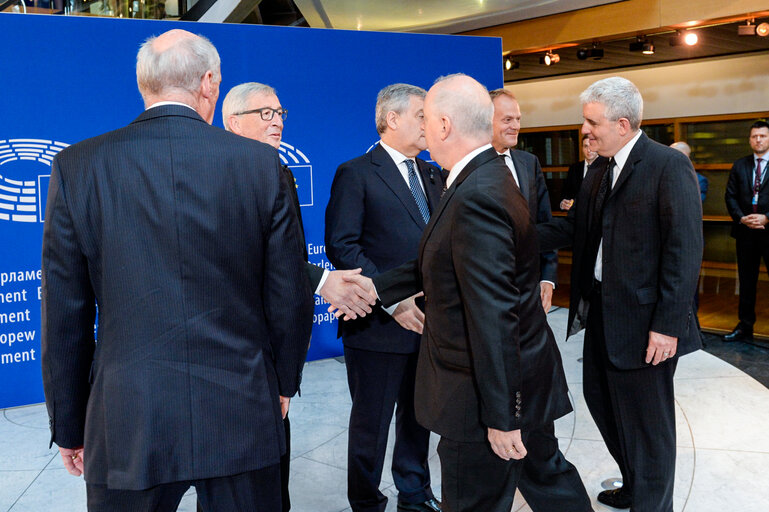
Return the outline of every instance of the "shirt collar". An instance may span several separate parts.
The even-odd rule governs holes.
[[[634,146],[642,134],[642,130],[639,129],[633,138],[622,147],[613,157],[617,166],[620,171],[624,168],[626,162]],[[619,173],[619,172],[615,174],[615,178]]]
[[[410,158],[404,155],[400,152],[393,148],[387,145],[387,144],[380,140],[379,143],[380,145],[389,155],[392,158],[396,165],[400,165],[404,160],[410,160],[414,161],[414,158]]]
[[[162,101],[152,104],[144,110],[148,110],[157,107],[168,105],[177,105],[184,106],[193,110],[194,111],[195,109],[189,105],[184,103],[173,101]]]
[[[450,187],[456,178],[461,172],[468,163],[476,156],[482,152],[492,147],[490,143],[477,148],[469,153],[453,166],[446,181],[446,188]]]

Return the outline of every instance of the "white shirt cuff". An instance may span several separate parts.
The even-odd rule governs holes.
[[[319,295],[320,295],[320,291],[325,283],[328,277],[330,272],[328,269],[324,269],[323,275],[317,287],[314,292],[314,294]]]

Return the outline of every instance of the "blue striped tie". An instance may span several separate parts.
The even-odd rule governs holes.
[[[428,223],[430,215],[429,209],[425,195],[422,189],[418,178],[415,171],[414,162],[409,159],[405,160],[408,170],[409,185],[418,208],[425,223]]]

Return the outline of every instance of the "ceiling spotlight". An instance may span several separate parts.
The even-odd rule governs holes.
[[[762,37],[766,37],[769,33],[769,23],[765,22],[763,22],[756,26],[756,35]]]
[[[521,65],[518,61],[513,60],[511,56],[506,56],[503,60],[503,66],[505,71],[510,71],[516,69]]]
[[[693,46],[698,43],[698,35],[694,32],[688,31],[684,33],[679,31],[675,35],[670,38],[669,42],[671,46],[678,46],[682,45]]]
[[[644,54],[649,55],[654,54],[655,50],[654,43],[645,37],[639,36],[636,41],[629,44],[629,50],[632,52],[641,52]]]
[[[740,25],[737,27],[739,36],[752,36],[756,34],[756,27],[757,26],[753,25],[754,20],[753,19],[747,20],[745,25]]]
[[[655,52],[655,47],[653,43],[653,42],[646,40],[643,44],[642,53],[646,55],[653,55]]]
[[[547,66],[558,63],[560,60],[559,54],[548,51],[544,56],[540,57],[540,64],[543,64]]]
[[[585,60],[589,58],[596,60],[600,60],[604,55],[604,49],[598,47],[598,43],[593,43],[593,48],[581,48],[577,51],[577,55],[576,55],[579,60]]]

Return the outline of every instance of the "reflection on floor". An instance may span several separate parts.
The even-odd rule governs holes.
[[[698,292],[700,305],[698,314],[703,330],[719,334],[724,334],[732,331],[738,322],[739,287],[736,269],[725,269],[703,268],[701,271]],[[754,328],[754,334],[761,340],[769,342],[769,278],[766,271],[762,265],[757,284],[756,321]],[[571,260],[569,251],[561,251],[558,268],[558,286],[554,293],[553,304],[567,308],[569,303]]]
[[[746,512],[767,512],[769,491],[769,434],[769,389],[741,371],[708,353],[702,351],[683,358],[679,364],[676,380],[678,447],[674,512],[720,512],[727,510]],[[303,395],[292,400],[293,459],[291,485],[294,512],[349,512],[346,496],[346,434],[350,402],[343,361],[329,359],[309,363],[304,372]],[[83,480],[67,474],[55,449],[48,449],[47,417],[43,405],[4,410],[0,420],[0,511],[25,512],[77,512],[86,510]],[[582,395],[580,362],[582,339],[580,334],[564,344],[566,309],[550,313],[549,318],[562,352],[575,411],[557,422],[557,432],[566,455],[578,468],[598,512],[614,511],[594,502],[602,482],[618,474],[587,411]],[[435,450],[434,437],[430,462],[435,493],[440,495],[440,466]],[[390,472],[386,469],[382,484],[383,493],[391,497],[396,496]],[[195,491],[190,491],[181,504],[179,511],[195,511]],[[530,510],[518,495],[512,511],[526,512]],[[396,511],[396,499],[390,499],[387,512]],[[388,455],[392,450],[392,430]]]

